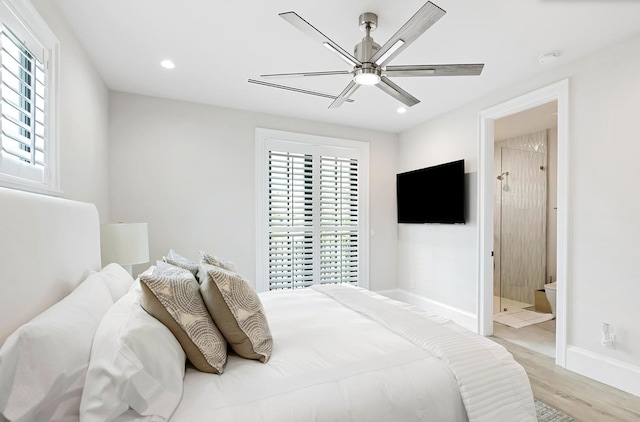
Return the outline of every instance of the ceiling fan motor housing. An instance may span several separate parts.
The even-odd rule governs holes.
[[[380,45],[374,42],[373,38],[369,37],[364,37],[362,41],[355,46],[354,51],[354,57],[360,61],[364,63],[369,62],[371,57],[380,49]]]
[[[370,32],[377,28],[378,17],[375,13],[367,12],[360,15],[359,20],[359,26],[362,31],[365,31],[365,36],[360,43],[356,44],[354,51],[354,57],[363,62],[369,62],[371,57],[380,49],[380,45],[376,43],[370,35]]]

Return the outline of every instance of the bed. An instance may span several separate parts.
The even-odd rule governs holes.
[[[428,315],[411,306],[353,286],[329,285],[297,290],[258,294],[273,340],[266,363],[229,352],[220,374],[202,372],[186,359],[184,348],[166,327],[142,308],[146,281],[134,280],[115,263],[100,269],[99,218],[93,205],[0,188],[0,287],[0,420],[26,420],[317,421],[536,421],[533,397],[525,371],[503,347],[440,317]],[[114,371],[113,353],[117,353],[125,366]],[[132,327],[127,338],[121,337],[125,327]],[[66,332],[62,327],[70,319],[72,328]],[[112,355],[99,352],[104,344]]]

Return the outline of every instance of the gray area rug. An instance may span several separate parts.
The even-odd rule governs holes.
[[[536,411],[538,422],[578,422],[577,420],[565,414],[554,408],[547,405],[539,400],[535,400]]]

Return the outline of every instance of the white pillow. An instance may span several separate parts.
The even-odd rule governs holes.
[[[171,248],[166,257],[163,257],[163,261],[175,266],[191,271],[194,275],[197,275],[199,264],[195,263],[184,257],[180,255]]]
[[[234,263],[223,258],[218,256],[211,255],[206,252],[201,250],[199,252],[201,260],[201,264],[204,263],[216,266],[232,272],[237,273],[236,267]]]
[[[98,328],[95,337],[80,407],[80,421],[110,421],[124,414],[136,414],[140,417],[150,417],[165,420],[171,416],[182,396],[186,356],[180,345],[173,335],[164,325],[144,311],[140,305],[140,288],[133,288],[118,301],[105,315]]]
[[[121,266],[115,263],[112,263],[103,268],[99,273],[112,296],[114,302],[116,302],[130,290],[134,280],[130,274]]]
[[[91,275],[74,290],[71,294],[12,333],[0,349],[0,414],[9,420],[16,421],[55,420],[77,420],[82,390],[87,369],[94,335],[102,317],[113,303],[111,295],[98,273]]]

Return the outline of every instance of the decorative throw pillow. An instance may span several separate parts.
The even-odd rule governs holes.
[[[80,406],[80,421],[85,422],[113,420],[135,412],[135,419],[168,420],[181,400],[183,389],[186,356],[178,341],[164,325],[141,308],[141,289],[133,288],[112,306],[101,321],[95,336]]]
[[[112,298],[99,273],[93,273],[65,298],[19,328],[9,336],[0,349],[0,420],[23,421],[46,420],[78,420],[80,401],[91,352],[94,335],[103,316],[113,304]]]
[[[261,301],[253,288],[247,281],[237,274],[219,267],[212,265],[203,264],[201,272],[204,276],[200,288],[204,302],[214,321],[233,349],[238,355],[250,359],[256,359],[267,363],[272,351],[273,341]]]
[[[142,293],[142,307],[169,328],[181,345],[189,359],[196,368],[204,372],[217,373],[222,374],[227,356],[227,345],[223,336],[216,327],[203,302],[198,283],[191,272],[164,262],[158,261],[155,271],[150,275],[141,275],[140,282]]]
[[[214,256],[209,254],[204,251],[200,251],[201,264],[203,263],[216,266],[233,272],[237,272],[235,265],[231,262],[224,259],[220,257]]]
[[[191,271],[195,276],[197,273],[199,268],[199,264],[193,262],[177,253],[171,248],[166,257],[163,257],[163,261],[164,261],[170,264]]]

